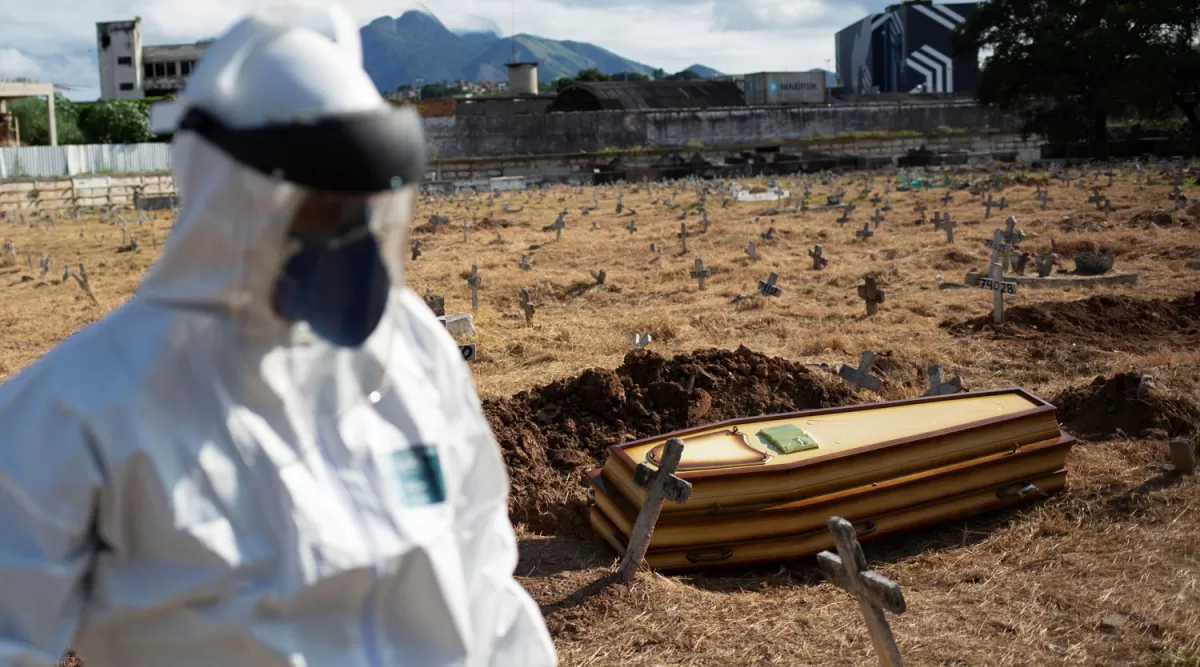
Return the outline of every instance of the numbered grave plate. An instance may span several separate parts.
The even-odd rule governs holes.
[[[474,362],[477,358],[476,344],[461,344],[457,346],[464,361],[469,362]]]

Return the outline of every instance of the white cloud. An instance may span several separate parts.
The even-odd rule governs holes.
[[[591,42],[628,58],[673,71],[698,63],[731,73],[771,70],[798,70],[825,66],[834,55],[833,31],[866,14],[859,2],[876,3],[872,0],[844,4],[838,0],[522,0],[507,2],[466,0],[425,0],[427,7],[452,29],[476,29],[487,25],[552,38]],[[95,22],[142,17],[145,44],[189,42],[218,35],[248,10],[280,4],[278,0],[75,0],[42,0],[7,4],[0,32],[0,76],[31,75],[77,87],[69,96],[79,99],[95,98],[99,82],[95,60]],[[396,16],[421,5],[420,0],[347,0],[343,2],[363,25],[379,16]]]

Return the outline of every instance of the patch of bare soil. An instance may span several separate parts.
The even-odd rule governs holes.
[[[1038,339],[1051,336],[1063,342],[1080,342],[1105,349],[1144,349],[1163,344],[1200,345],[1200,292],[1171,300],[1159,299],[1142,300],[1126,296],[1099,295],[1073,302],[1036,304],[1006,309],[1003,325],[993,325],[990,313],[959,322],[945,322],[941,325],[953,335],[965,336],[988,332],[998,339]]]
[[[1168,437],[1191,435],[1200,421],[1200,406],[1189,398],[1167,396],[1154,385],[1153,378],[1136,372],[1116,374],[1112,378],[1098,377],[1089,385],[1067,389],[1051,402],[1058,407],[1060,422],[1071,432],[1086,439],[1103,440],[1131,437],[1162,439]]]
[[[853,401],[851,391],[795,362],[766,356],[741,347],[736,350],[706,349],[668,359],[646,350],[631,351],[617,370],[589,369],[582,374],[503,399],[484,401],[485,413],[503,450],[511,478],[510,509],[514,521],[525,525],[532,532],[556,535],[591,535],[586,523],[586,495],[581,472],[600,463],[611,445],[727,419],[843,405]]]

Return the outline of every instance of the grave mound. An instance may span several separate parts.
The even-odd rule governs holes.
[[[849,390],[820,373],[788,360],[770,357],[741,347],[736,350],[706,349],[668,359],[648,350],[630,351],[618,369],[590,369],[574,377],[520,393],[510,398],[484,401],[484,410],[503,451],[510,476],[510,508],[513,520],[538,533],[591,538],[587,520],[587,498],[582,471],[603,461],[607,446],[726,419],[845,405],[854,401]]]
[[[1200,408],[1195,401],[1165,395],[1155,388],[1151,378],[1136,372],[1116,374],[1112,378],[1098,377],[1089,385],[1068,389],[1051,401],[1058,409],[1059,419],[1068,430],[1080,437],[1092,440],[1102,440],[1126,437],[1149,438],[1163,438],[1190,435],[1200,417]]]
[[[1047,303],[1013,307],[1006,310],[1003,325],[993,325],[991,313],[960,322],[944,322],[941,326],[956,336],[966,336],[989,330],[996,338],[1029,339],[1051,335],[1097,345],[1103,348],[1128,346],[1144,350],[1158,343],[1200,344],[1200,291],[1194,295],[1182,296],[1172,300],[1158,299],[1143,300],[1125,296],[1097,295],[1083,300],[1060,303]]]

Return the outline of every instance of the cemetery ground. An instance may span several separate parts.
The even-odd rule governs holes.
[[[1059,419],[1083,440],[1070,454],[1067,492],[1034,504],[864,545],[870,566],[902,586],[909,611],[890,620],[908,665],[1200,665],[1200,480],[1171,472],[1168,440],[1194,436],[1200,414],[1200,276],[1200,187],[1186,183],[1192,205],[1176,211],[1167,177],[1149,186],[1127,171],[1108,179],[1083,172],[1086,190],[1044,174],[963,171],[954,179],[1005,183],[990,195],[1010,205],[987,216],[980,197],[958,188],[884,193],[886,174],[873,175],[877,206],[862,192],[866,174],[849,174],[830,184],[813,175],[807,212],[796,210],[805,185],[800,177],[779,180],[795,199],[737,202],[710,182],[705,207],[711,225],[703,231],[696,184],[593,186],[423,199],[412,236],[421,253],[407,268],[410,287],[444,296],[447,313],[471,313],[470,268],[478,267],[478,309],[474,322],[478,359],[471,365],[510,470],[521,552],[517,575],[541,606],[565,665],[871,665],[871,646],[854,600],[822,579],[812,558],[786,565],[687,575],[640,574],[628,587],[612,580],[616,557],[587,529],[582,469],[598,464],[609,444],[732,417],[919,396],[927,390],[926,368],[937,362],[972,389],[1022,386],[1060,406]],[[170,228],[166,214],[139,224],[126,211],[127,227],[88,218],[0,222],[11,245],[0,268],[0,378],[10,377],[64,338],[129,298]],[[956,290],[969,270],[986,274],[992,251],[984,244],[1011,214],[1026,234],[1022,249],[1054,246],[1068,270],[1074,250],[1111,250],[1117,272],[1138,272],[1138,284],[1020,290],[1004,297],[1005,323],[991,325],[993,295],[972,285]],[[884,380],[878,392],[854,389],[836,376],[841,364],[857,365],[864,350],[879,353],[873,372]],[[913,209],[918,201],[958,222],[953,244]],[[886,297],[869,318],[858,288],[871,273]],[[818,210],[839,186],[857,207],[840,226],[843,209]],[[64,262],[86,266],[94,305],[74,278],[62,284]],[[855,235],[887,200],[891,209],[865,241]],[[761,297],[758,284],[774,272],[779,296]],[[698,257],[709,272],[704,291],[692,274]],[[523,287],[535,309],[528,323],[517,296]],[[1091,186],[1098,186],[1114,210],[1098,211]],[[816,271],[810,251],[818,243],[828,264]],[[1040,183],[1052,196],[1044,211],[1034,192]],[[118,252],[135,235],[138,248]],[[565,229],[552,227],[565,209]]]

